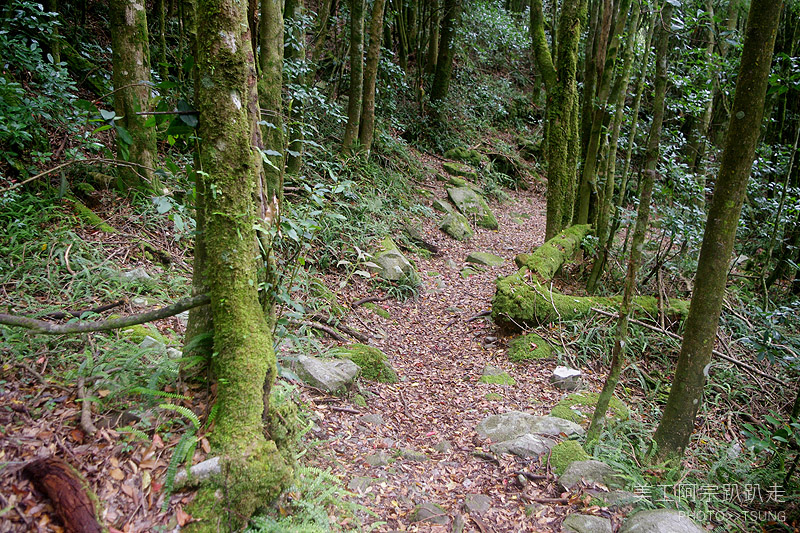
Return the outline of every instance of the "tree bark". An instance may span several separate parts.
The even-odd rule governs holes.
[[[348,119],[343,140],[343,149],[348,152],[357,138],[358,134],[362,104],[363,88],[363,77],[364,61],[363,54],[364,40],[363,36],[364,16],[364,0],[351,0],[350,27],[350,82],[348,106]]]
[[[703,388],[710,363],[724,296],[729,262],[733,248],[737,227],[762,123],[766,91],[777,28],[783,2],[779,0],[753,0],[750,9],[729,128],[717,181],[709,212],[698,264],[693,296],[685,326],[684,338],[664,415],[654,435],[657,460],[679,460],[688,446],[702,398]]]
[[[461,13],[461,0],[443,0],[443,13],[439,45],[437,65],[431,92],[430,100],[437,117],[441,118],[442,105],[448,94],[455,52],[455,39]]]
[[[285,4],[285,18],[289,24],[289,31],[284,33],[286,37],[284,51],[285,61],[293,66],[289,70],[298,74],[294,77],[287,79],[287,84],[301,85],[313,82],[303,75],[306,54],[305,47],[305,35],[301,22],[301,18],[305,10],[303,0],[287,0]],[[302,163],[302,157],[304,149],[304,101],[296,97],[292,99],[288,130],[289,137],[286,158],[286,173],[293,175],[298,174]]]
[[[274,222],[257,211],[257,192],[260,185],[258,173],[261,156],[254,147],[254,124],[258,121],[255,70],[245,3],[228,0],[205,0],[199,5],[198,28],[198,69],[201,82],[197,92],[197,106],[200,113],[199,133],[202,140],[200,156],[208,193],[205,199],[205,238],[207,253],[207,276],[214,322],[214,371],[217,378],[216,423],[210,438],[214,451],[221,456],[222,475],[198,497],[191,509],[192,516],[206,520],[192,524],[190,530],[216,530],[218,517],[228,515],[226,521],[233,529],[244,525],[256,508],[273,499],[288,480],[289,470],[278,453],[274,442],[266,440],[262,421],[264,388],[268,388],[277,371],[271,332],[259,301],[256,234],[256,226]],[[274,211],[268,211],[265,216],[278,216],[276,202]]]
[[[375,0],[371,18],[369,37],[369,42],[364,73],[364,78],[362,110],[360,119],[359,140],[362,150],[369,156],[374,135],[376,84],[381,44],[383,33],[383,24],[385,0]]]
[[[146,13],[144,3],[140,0],[110,0],[109,5],[109,14],[112,38],[112,52],[114,96],[114,104],[116,115],[123,118],[117,119],[117,124],[125,129],[130,135],[132,141],[129,145],[120,135],[116,136],[119,158],[139,165],[139,169],[135,171],[129,168],[121,168],[120,173],[123,181],[130,186],[147,188],[160,195],[161,186],[153,170],[156,160],[156,145],[155,128],[145,127],[145,117],[136,113],[149,110],[150,88],[150,61]]]

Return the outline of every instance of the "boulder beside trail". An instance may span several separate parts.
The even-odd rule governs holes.
[[[638,512],[626,519],[618,533],[703,533],[705,530],[698,526],[690,519],[677,511],[668,509],[657,509]]]
[[[492,230],[497,230],[499,226],[497,220],[483,197],[469,187],[453,187],[447,189],[447,193],[450,199],[459,211],[469,219],[473,220],[477,226]]]
[[[607,518],[597,516],[574,513],[567,516],[562,523],[562,533],[612,533],[612,522]]]
[[[504,265],[505,261],[503,258],[493,254],[485,252],[472,252],[466,257],[466,262],[491,267]]]
[[[359,372],[359,368],[354,362],[347,359],[339,359],[325,360],[309,356],[302,355],[298,357],[295,370],[298,376],[307,383],[322,390],[335,394],[343,394],[355,380]]]
[[[469,240],[474,234],[466,217],[460,213],[452,212],[445,216],[440,225],[440,229],[445,233],[456,240],[463,241]]]
[[[623,488],[624,480],[612,467],[600,461],[594,460],[587,460],[583,461],[575,461],[570,463],[559,477],[557,482],[562,491],[568,491],[582,482],[589,484],[600,484],[609,488],[618,489]]]
[[[581,435],[586,432],[578,425],[562,419],[546,416],[537,416],[517,411],[510,411],[502,414],[488,416],[477,425],[476,431],[481,437],[490,439],[494,442],[501,442],[511,440],[526,434],[536,434],[552,436],[557,436],[563,433],[570,435]]]
[[[380,244],[380,250],[376,253],[372,262],[375,266],[371,267],[380,276],[388,281],[397,281],[408,278],[414,277],[416,273],[412,264],[408,260],[400,251],[394,242],[390,237],[385,237]]]

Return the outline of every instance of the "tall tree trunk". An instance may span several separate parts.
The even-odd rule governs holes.
[[[578,147],[578,99],[576,78],[578,47],[582,29],[586,16],[586,0],[565,0],[558,26],[559,41],[555,64],[544,31],[544,20],[541,0],[531,0],[531,29],[534,51],[547,94],[547,154],[548,168],[546,241],[558,234],[572,217],[574,185]]]
[[[306,54],[305,47],[305,34],[301,20],[305,9],[302,0],[287,0],[285,4],[285,18],[290,29],[284,33],[286,37],[284,50],[285,62],[291,65],[290,72],[298,72],[296,76],[287,79],[287,84],[295,86],[314,82],[303,75]],[[289,138],[286,159],[286,172],[291,175],[296,175],[300,170],[304,148],[304,100],[294,97],[291,104],[291,112],[288,118],[288,134]]]
[[[426,72],[430,74],[435,73],[437,65],[440,30],[440,0],[430,0],[431,12],[429,22],[429,31],[428,50],[426,64]]]
[[[217,377],[216,420],[210,439],[213,449],[221,458],[221,475],[210,485],[203,488],[190,509],[193,516],[202,520],[189,526],[191,531],[216,531],[220,516],[231,530],[243,526],[257,507],[274,499],[289,480],[291,472],[278,452],[274,442],[265,439],[262,421],[264,387],[275,374],[275,359],[270,331],[258,297],[256,229],[259,217],[255,203],[260,155],[252,144],[257,135],[251,126],[258,120],[255,71],[245,4],[229,0],[205,0],[200,3],[198,15],[198,66],[200,78],[197,105],[200,114],[199,133],[202,139],[200,158],[209,194],[205,198],[205,232],[208,264],[207,275],[214,321],[214,369]],[[268,219],[260,222],[269,225],[272,221]]]
[[[443,13],[438,54],[438,60],[430,97],[434,111],[440,119],[441,107],[448,94],[455,52],[455,39],[461,12],[461,0],[443,0]]]
[[[711,358],[725,291],[728,268],[745,193],[754,158],[756,145],[761,130],[766,90],[777,29],[783,0],[752,0],[747,25],[730,124],[702,244],[689,313],[685,325],[683,341],[669,397],[664,410],[664,415],[655,433],[656,455],[657,460],[680,460],[691,437],[697,412],[701,405],[703,389]]]
[[[350,82],[348,106],[348,119],[343,140],[343,148],[346,152],[351,149],[353,142],[357,139],[362,105],[364,60],[363,55],[364,39],[363,35],[364,19],[364,0],[351,0],[350,49]]]
[[[604,424],[607,409],[625,362],[625,352],[631,308],[631,302],[636,284],[636,276],[641,265],[644,240],[649,222],[652,192],[656,176],[659,150],[659,146],[664,110],[667,79],[667,58],[673,5],[667,0],[661,12],[659,29],[656,41],[656,71],[653,122],[651,126],[647,160],[645,166],[639,199],[636,224],[634,230],[622,304],[620,308],[615,343],[612,353],[611,367],[599,397],[588,434],[586,439],[593,440],[597,439]]]
[[[60,36],[58,26],[53,26],[52,32],[48,41],[47,44],[49,51],[53,58],[53,62],[57,64],[61,62],[61,49]],[[45,9],[47,12],[56,14],[59,17],[55,19],[60,20],[59,9],[59,4],[58,0],[45,0]]]
[[[375,110],[376,84],[381,44],[383,32],[382,30],[384,15],[385,0],[375,0],[372,12],[369,35],[369,43],[364,74],[363,103],[360,121],[359,138],[361,149],[365,151],[368,157],[370,152],[374,134]]]
[[[602,130],[608,123],[607,106],[613,77],[614,65],[619,47],[619,39],[624,29],[631,3],[631,0],[621,0],[613,8],[619,8],[619,12],[607,18],[614,21],[613,28],[610,33],[604,32],[609,45],[598,52],[597,62],[603,61],[604,65],[597,67],[598,85],[595,98],[591,98],[595,105],[584,106],[584,110],[590,113],[590,125],[581,176],[578,209],[576,216],[576,223],[581,224],[591,223],[596,226],[596,203],[599,192],[597,188],[597,176]],[[590,219],[590,211],[595,215]]]
[[[307,83],[311,84],[315,81],[316,73],[325,50],[327,36],[329,29],[329,22],[335,6],[335,0],[321,0],[319,7],[319,11],[317,14],[317,22],[315,26],[312,48],[311,67]]]
[[[157,0],[156,5],[158,20],[159,36],[158,34],[159,50],[159,55],[158,72],[162,81],[166,81],[168,77],[169,69],[168,71],[166,36],[166,24],[167,16],[165,2],[167,0]]]
[[[110,0],[109,11],[112,39],[112,52],[114,96],[114,105],[117,116],[123,117],[116,122],[130,134],[131,143],[129,145],[121,135],[117,136],[118,154],[135,165],[135,169],[127,168],[120,169],[120,174],[125,182],[131,186],[148,188],[161,195],[161,185],[153,170],[156,163],[156,143],[155,128],[145,127],[145,117],[136,113],[149,110],[150,88],[150,61],[146,13],[144,3],[139,0]]]
[[[284,146],[282,96],[281,91],[283,79],[282,73],[283,65],[284,30],[281,0],[261,0],[259,31],[259,56],[260,76],[258,80],[258,96],[265,123],[263,139],[266,152],[265,163],[266,194],[270,203],[275,205],[275,211],[282,200],[284,158]]]

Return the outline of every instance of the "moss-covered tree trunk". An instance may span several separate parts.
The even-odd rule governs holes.
[[[253,147],[252,95],[256,92],[256,79],[245,3],[228,0],[204,0],[198,4],[198,66],[200,83],[197,92],[197,106],[200,113],[199,133],[202,139],[200,158],[208,193],[205,199],[205,239],[207,254],[206,274],[214,320],[214,368],[217,379],[217,415],[214,430],[210,437],[214,451],[221,456],[221,473],[212,485],[201,490],[191,510],[193,516],[204,520],[193,525],[192,530],[217,531],[219,521],[232,530],[241,527],[256,509],[269,503],[287,482],[290,471],[277,451],[275,444],[265,438],[262,422],[264,384],[276,371],[270,330],[258,298],[258,254],[255,228],[260,219],[256,203],[260,155]]]
[[[625,362],[625,351],[631,308],[631,303],[636,286],[636,277],[642,262],[644,241],[649,221],[652,192],[654,184],[659,151],[658,147],[662,126],[667,79],[667,59],[673,7],[669,0],[665,0],[660,19],[656,50],[656,72],[653,122],[651,126],[648,156],[640,189],[639,203],[625,283],[623,298],[620,308],[615,343],[612,353],[611,367],[599,397],[587,436],[589,440],[596,440],[603,426],[607,409]]]
[[[261,0],[259,30],[259,52],[258,61],[260,69],[258,84],[258,96],[265,124],[263,128],[263,140],[265,151],[266,194],[275,204],[275,210],[280,201],[282,192],[284,164],[284,142],[281,92],[283,77],[284,42],[283,5],[282,0]]]
[[[305,62],[306,53],[305,44],[305,33],[303,29],[302,18],[305,8],[302,0],[286,0],[284,18],[289,29],[284,31],[285,35],[284,58],[289,67],[288,71],[297,74],[288,77],[287,84],[296,86],[314,82],[308,79]],[[304,148],[304,129],[303,125],[304,109],[304,102],[298,98],[293,98],[291,105],[291,112],[288,118],[288,134],[289,138],[286,156],[286,174],[296,175],[300,170]]]
[[[729,128],[702,244],[689,314],[686,322],[682,345],[670,393],[663,417],[655,433],[658,459],[679,459],[683,454],[693,431],[696,415],[701,403],[704,384],[713,349],[726,286],[728,269],[741,210],[761,128],[765,97],[778,23],[783,2],[779,0],[753,0],[750,8]]]
[[[364,60],[363,55],[364,39],[363,35],[364,19],[364,0],[350,0],[350,81],[348,107],[348,119],[343,140],[343,149],[348,152],[358,136],[362,105]]]
[[[359,132],[359,141],[362,149],[369,155],[374,136],[376,84],[381,44],[383,33],[383,25],[385,0],[375,0],[372,13],[369,34],[369,42],[364,73],[363,98]]]
[[[440,30],[440,0],[430,0],[430,6],[431,10],[429,22],[429,35],[427,56],[426,63],[426,72],[430,74],[435,73],[437,65]]]
[[[544,20],[541,0],[533,0],[531,10],[531,28],[534,52],[547,94],[547,145],[546,154],[548,165],[546,241],[555,236],[568,224],[572,217],[578,145],[578,96],[576,78],[579,40],[586,15],[586,0],[564,0],[558,26],[559,39],[555,63],[544,32]]]
[[[117,136],[118,156],[134,164],[133,168],[120,168],[120,174],[126,184],[130,186],[147,188],[161,195],[160,185],[153,171],[156,163],[156,142],[155,129],[145,126],[145,117],[136,113],[149,111],[150,89],[150,62],[148,38],[147,20],[144,2],[140,0],[110,0],[109,5],[109,13],[112,41],[112,53],[115,114],[121,117],[117,122],[129,135],[129,139],[123,134]]]
[[[575,218],[576,223],[581,224],[591,223],[596,226],[597,212],[597,201],[600,194],[597,177],[598,170],[601,166],[600,155],[601,138],[604,128],[608,126],[608,103],[611,92],[614,69],[620,38],[625,27],[632,0],[621,0],[614,6],[620,10],[613,18],[614,23],[609,33],[604,29],[601,37],[608,39],[608,45],[603,47],[598,53],[596,60],[605,62],[602,68],[597,68],[598,83],[595,96],[591,99],[593,103],[587,110],[584,102],[584,112],[591,114],[588,118],[589,128],[582,169],[578,199],[578,208]]]
[[[461,0],[443,0],[443,12],[440,35],[437,64],[431,91],[430,100],[437,117],[441,119],[441,107],[447,96],[451,79],[456,40],[456,34],[460,19],[461,11]]]

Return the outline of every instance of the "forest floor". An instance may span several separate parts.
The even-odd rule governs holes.
[[[616,519],[607,509],[587,507],[589,499],[579,496],[566,499],[558,491],[546,457],[533,461],[510,456],[494,457],[475,432],[475,426],[488,415],[516,410],[546,415],[564,394],[548,382],[556,360],[533,361],[525,365],[512,364],[506,357],[507,340],[487,316],[477,316],[491,308],[495,277],[515,272],[514,257],[543,243],[546,205],[540,183],[527,191],[509,191],[509,200],[491,205],[499,223],[499,231],[476,228],[474,237],[466,243],[453,240],[439,230],[435,218],[422,219],[426,239],[440,250],[430,258],[411,255],[426,289],[416,298],[403,301],[387,300],[376,303],[390,315],[386,319],[363,305],[351,309],[343,322],[372,336],[371,344],[386,352],[401,381],[395,384],[360,381],[358,392],[366,399],[366,407],[301,386],[301,396],[316,425],[305,438],[312,443],[303,463],[332,471],[352,492],[344,497],[370,510],[358,514],[362,522],[378,531],[450,531],[461,523],[464,531],[497,532],[558,531],[563,517],[578,508]],[[192,493],[173,494],[167,512],[162,512],[164,474],[181,432],[170,432],[143,442],[124,439],[115,429],[132,422],[125,420],[126,411],[96,414],[97,433],[88,437],[80,428],[81,400],[74,384],[60,383],[46,356],[33,361],[3,364],[0,373],[0,460],[8,465],[0,479],[0,531],[63,531],[48,499],[35,491],[20,470],[30,458],[57,455],[76,466],[98,494],[112,532],[169,531],[191,519],[183,510]],[[478,269],[466,278],[461,273],[467,255],[472,251],[488,252],[505,258],[503,266]],[[339,303],[348,305],[364,297],[380,295],[368,281],[355,276],[339,294]],[[413,521],[411,511],[421,503],[437,504],[444,510],[443,525]],[[504,369],[516,382],[513,386],[478,383],[487,364]],[[171,400],[192,408],[203,402],[205,390],[183,388],[175,391],[192,396],[192,401]],[[417,184],[442,199],[446,198],[446,184],[432,178]],[[599,390],[601,377],[583,368],[589,390]],[[181,325],[174,319],[157,324],[161,330],[182,334]],[[209,444],[201,434],[194,462],[205,459]],[[103,239],[102,233],[85,228],[82,239]],[[559,344],[557,330],[537,332]],[[358,529],[355,520],[342,518],[344,530]],[[387,464],[370,466],[368,456],[382,457]],[[334,289],[340,278],[330,273],[324,279]],[[100,399],[109,392],[86,383]],[[113,207],[119,225],[125,218],[124,210]],[[430,157],[427,165],[440,168],[441,162]],[[122,313],[138,312],[127,304]],[[533,482],[520,473],[532,474]]]

